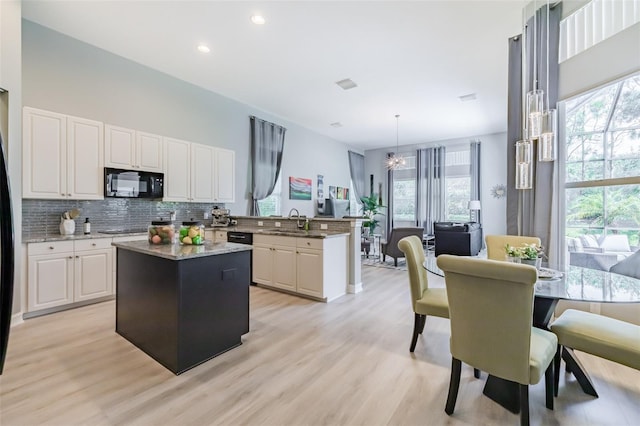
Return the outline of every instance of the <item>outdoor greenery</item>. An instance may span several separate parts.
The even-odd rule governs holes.
[[[566,144],[566,181],[574,184],[566,190],[566,216],[567,236],[573,237],[585,234],[603,235],[608,233],[627,234],[631,245],[638,245],[640,234],[640,185],[633,181],[627,182],[618,180],[622,178],[635,178],[640,176],[640,75],[586,94],[567,103],[566,124],[567,131]],[[593,187],[587,182],[599,180],[601,185]]]

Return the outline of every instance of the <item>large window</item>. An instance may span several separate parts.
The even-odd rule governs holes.
[[[281,210],[282,201],[281,196],[282,189],[281,178],[282,172],[280,172],[272,194],[266,198],[258,201],[258,205],[260,210],[260,216],[269,216],[274,215],[281,216]]]
[[[394,227],[403,226],[415,226],[416,220],[416,157],[415,152],[411,153],[400,153],[405,159],[405,165],[393,171],[393,221]]]
[[[566,236],[572,238],[580,238],[585,241],[585,235],[595,235],[601,243],[608,234],[625,235],[631,248],[640,244],[640,74],[626,79],[580,96],[566,102],[566,170],[565,189],[566,211]],[[598,247],[600,252],[607,251],[605,247]]]
[[[468,205],[470,199],[471,189],[470,158],[470,150],[468,145],[451,148],[447,147],[445,163],[445,186],[446,200],[445,209],[447,221],[461,222],[465,222],[469,220],[470,216]]]

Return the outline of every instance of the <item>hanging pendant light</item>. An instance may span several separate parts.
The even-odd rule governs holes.
[[[548,93],[547,96],[547,107],[542,116],[541,129],[541,133],[538,142],[538,160],[542,162],[547,162],[554,161],[556,157],[557,135],[557,111],[550,108]],[[546,83],[547,91],[549,88],[549,13],[550,13],[548,0],[547,0],[546,9],[546,40],[547,44],[546,49]]]
[[[554,161],[556,157],[556,146],[557,124],[557,114],[555,109],[549,109],[543,113],[542,120],[542,131],[538,143],[538,160],[542,162],[547,162]]]
[[[532,145],[531,141],[527,139],[524,139],[516,142],[516,174],[515,189],[532,189],[532,177],[533,173],[532,162]]]
[[[386,167],[390,170],[394,170],[400,168],[405,165],[406,161],[402,156],[398,154],[399,140],[399,115],[397,114],[395,115],[396,121],[396,150],[386,161]]]

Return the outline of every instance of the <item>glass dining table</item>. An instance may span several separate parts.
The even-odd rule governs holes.
[[[570,266],[564,271],[555,271],[550,269],[542,268],[535,289],[533,320],[533,326],[540,328],[547,329],[552,316],[559,300],[566,300],[597,303],[640,303],[640,279],[617,274],[606,271],[589,269],[576,266]],[[506,408],[515,413],[519,413],[519,394],[516,384],[490,375],[485,385],[483,393]],[[570,348],[563,348],[562,357],[567,366],[567,371],[573,373],[582,389],[586,393],[593,396],[598,396],[591,380],[585,369]],[[436,258],[429,255],[425,260],[423,265],[426,270],[436,275],[444,277],[444,272],[437,267]]]

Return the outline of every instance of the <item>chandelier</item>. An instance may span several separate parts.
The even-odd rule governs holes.
[[[516,142],[516,189],[531,189],[533,178],[533,146],[537,144],[538,162],[547,162],[555,160],[557,139],[557,111],[549,107],[549,98],[538,85],[538,53],[537,49],[538,39],[537,5],[534,1],[533,28],[532,32],[533,42],[533,70],[531,77],[531,90],[527,92],[523,100],[522,139]],[[523,22],[522,47],[522,87],[526,87],[528,81],[527,70],[527,61],[528,57],[527,46],[527,25]],[[547,0],[546,7],[546,87],[549,88],[549,4]],[[523,21],[526,21],[526,13],[523,13]]]
[[[386,165],[387,169],[392,170],[398,169],[405,165],[406,161],[403,156],[398,153],[399,139],[398,134],[399,136],[399,115],[397,114],[395,115],[396,121],[396,151],[389,156],[386,161]]]

